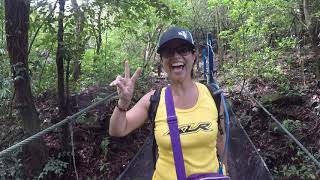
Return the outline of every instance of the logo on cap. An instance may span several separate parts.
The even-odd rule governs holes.
[[[186,40],[187,38],[187,33],[184,31],[180,31],[179,33],[178,31],[178,35],[183,36]]]

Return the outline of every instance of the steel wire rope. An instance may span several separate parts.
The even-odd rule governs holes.
[[[269,115],[284,132],[299,146],[311,159],[319,168],[320,170],[320,162],[307,150],[308,149],[301,144],[303,143],[301,143],[283,126],[281,122],[276,119],[263,105],[251,95],[248,93],[246,93],[248,97],[249,97],[263,109],[265,113]]]
[[[105,102],[105,101],[109,102],[111,99],[112,98],[117,95],[117,92],[114,92],[102,99],[97,102],[94,103],[87,107],[72,115],[67,117],[63,120],[41,131],[33,135],[6,149],[0,152],[0,158],[6,155],[11,152],[17,148],[21,147],[40,137],[53,130],[65,124],[74,120],[76,120],[77,117],[84,113],[101,104]]]
[[[70,133],[71,143],[72,153],[71,151],[72,157],[73,165],[76,177],[77,180],[79,180],[79,177],[76,165],[75,158],[75,153],[74,142],[73,133],[73,129],[74,121],[68,123]]]

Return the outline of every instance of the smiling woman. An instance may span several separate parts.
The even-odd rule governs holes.
[[[161,62],[165,71],[168,73],[168,76],[171,81],[181,80],[185,80],[185,78],[189,78],[191,80],[192,76],[191,73],[196,60],[196,55],[195,55],[193,47],[189,44],[187,44],[185,40],[179,39],[172,39],[162,46],[165,46],[161,48],[160,53]]]
[[[157,51],[160,55],[162,65],[168,76],[170,83],[167,87],[161,89],[159,102],[154,121],[154,133],[158,148],[158,158],[153,176],[153,180],[177,179],[185,179],[189,176],[198,177],[199,173],[211,176],[219,176],[219,179],[229,179],[226,177],[221,178],[222,175],[217,173],[222,166],[218,163],[218,154],[222,157],[222,152],[225,138],[224,127],[218,134],[218,115],[217,106],[209,91],[206,86],[192,80],[192,69],[197,59],[196,56],[194,42],[191,33],[184,29],[177,27],[172,27],[162,34],[160,38]],[[135,83],[140,73],[139,68],[131,78],[128,60],[125,63],[125,77],[118,76],[110,85],[117,86],[119,96],[119,100],[110,120],[109,133],[113,136],[124,136],[141,126],[148,118],[148,114],[151,98],[156,91],[151,91],[145,95],[129,110],[128,109],[131,101]],[[175,139],[179,139],[179,144],[177,145]],[[174,112],[174,116],[171,116],[169,112]],[[221,119],[220,125],[224,124]],[[175,125],[172,130],[172,123]],[[169,101],[173,103],[168,104]]]

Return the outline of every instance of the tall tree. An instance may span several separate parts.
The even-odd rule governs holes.
[[[29,23],[30,1],[22,0],[5,0],[5,15],[6,25],[5,29],[6,33],[8,56],[9,55],[12,74],[14,78],[15,100],[15,108],[17,108],[21,117],[24,130],[24,134],[28,137],[36,133],[40,130],[40,121],[34,103],[31,91],[30,80],[28,72],[28,33]],[[24,162],[26,166],[24,166],[24,172],[27,177],[29,177],[40,172],[45,162],[47,155],[45,146],[43,140],[36,140],[26,145],[24,149]]]
[[[76,52],[74,56],[74,60],[73,77],[74,81],[76,81],[80,78],[81,70],[81,57],[85,50],[85,42],[83,36],[82,38],[82,34],[84,27],[85,17],[84,13],[81,9],[77,2],[77,0],[73,0],[71,1],[74,13],[75,23],[76,21],[75,34],[75,39],[76,39],[78,43],[76,45]]]
[[[58,27],[58,31],[57,36],[58,44],[57,49],[56,58],[58,85],[58,90],[59,112],[59,119],[61,120],[65,118],[68,114],[68,96],[66,99],[65,93],[64,72],[64,61],[66,50],[65,52],[64,39],[64,26],[63,22],[64,22],[65,0],[59,0],[59,6]],[[67,124],[62,127],[62,134],[60,138],[61,138],[65,151],[69,151],[68,141],[69,133]],[[69,69],[68,70],[66,78],[68,78],[69,74]],[[68,61],[68,67],[66,68],[69,68],[69,64],[70,61]],[[69,90],[70,89],[67,89],[67,95]]]
[[[317,62],[316,69],[316,73],[318,84],[319,87],[320,85],[320,19],[318,18],[314,15],[317,8],[320,8],[320,3],[316,1],[315,2],[308,0],[303,0],[303,9],[306,27],[309,34],[313,52],[315,53],[315,57]]]
[[[101,50],[102,42],[102,34],[104,29],[103,24],[103,20],[102,22],[103,16],[102,17],[105,4],[104,0],[97,0],[92,4],[94,8],[93,8],[91,12],[89,12],[89,16],[96,22],[91,24],[91,29],[95,38],[96,44],[96,54],[99,55]],[[95,58],[94,61],[96,60]]]
[[[3,18],[4,14],[4,7],[3,9],[4,5],[4,1],[2,0],[0,0],[0,14],[1,28],[1,38],[0,36],[1,41],[0,45],[2,46],[4,42],[4,16]]]
[[[320,32],[319,27],[320,27],[319,18],[318,19],[315,15],[314,16],[315,12],[312,7],[316,6],[316,7],[320,8],[318,4],[318,7],[315,3],[315,2],[308,0],[303,0],[303,6],[305,21],[310,37],[311,43],[313,47],[317,47],[320,42],[320,38],[318,37]]]
[[[67,114],[65,104],[65,93],[64,88],[65,90],[64,83],[64,53],[65,55],[64,46],[64,42],[63,38],[64,32],[64,28],[63,24],[65,5],[65,0],[59,0],[59,8],[58,27],[58,31],[57,35],[58,43],[57,47],[56,58],[58,85],[58,92],[59,108],[60,116],[61,118],[66,117]]]
[[[98,22],[96,23],[98,23],[97,27],[98,25],[98,30],[96,38],[96,54],[98,54],[99,56],[100,52],[102,43],[102,22],[101,18],[103,9],[103,6],[100,2],[99,5],[98,18]]]

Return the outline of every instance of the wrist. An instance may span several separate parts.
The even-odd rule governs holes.
[[[121,107],[118,103],[116,106],[118,110],[122,112],[126,112],[127,110],[127,108],[125,108]]]
[[[119,100],[117,104],[117,107],[121,109],[127,110],[129,107],[130,103],[122,102],[124,101]]]

